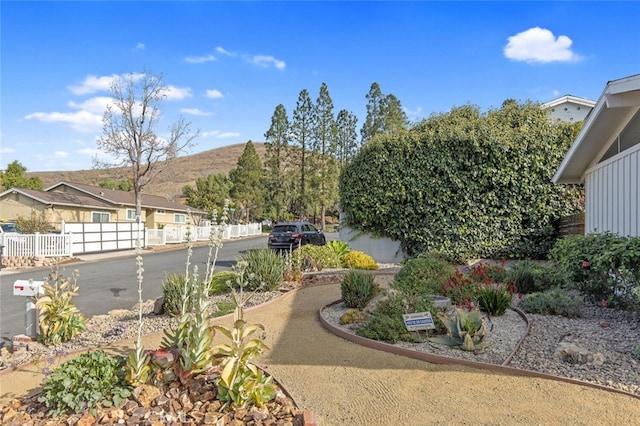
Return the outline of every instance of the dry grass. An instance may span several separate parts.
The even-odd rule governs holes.
[[[182,193],[182,188],[186,185],[195,186],[196,178],[204,178],[213,173],[221,173],[228,174],[230,170],[236,167],[238,159],[244,150],[245,144],[236,144],[205,151],[195,154],[179,157],[151,183],[146,187],[145,192],[154,195],[162,196],[174,201],[178,201]],[[79,183],[97,186],[101,181],[110,180],[118,182],[131,176],[128,168],[113,168],[111,169],[95,169],[74,171],[44,172],[28,172],[27,177],[38,176],[42,181],[45,188],[62,181]],[[253,142],[254,146],[260,158],[264,162],[266,150],[264,143]]]

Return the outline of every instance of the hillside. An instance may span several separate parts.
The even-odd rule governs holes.
[[[203,178],[212,173],[223,173],[228,174],[230,170],[236,167],[238,159],[244,150],[245,144],[243,143],[213,149],[194,154],[178,157],[169,168],[163,171],[156,179],[145,188],[145,193],[166,197],[171,200],[176,200],[180,197],[184,185],[194,185],[197,178]],[[129,168],[112,168],[110,169],[96,169],[73,171],[28,172],[27,177],[38,176],[42,180],[44,189],[61,181],[74,182],[97,186],[99,182],[106,180],[120,181],[130,176]],[[264,143],[254,142],[255,149],[264,163],[266,148]]]

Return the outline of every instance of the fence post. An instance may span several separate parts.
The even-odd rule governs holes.
[[[40,255],[40,235],[37,231],[34,236],[34,257],[39,257]]]

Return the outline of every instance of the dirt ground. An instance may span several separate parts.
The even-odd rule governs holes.
[[[259,360],[288,390],[302,408],[313,410],[320,425],[511,425],[635,425],[640,417],[640,400],[626,395],[544,379],[512,376],[469,368],[432,364],[359,346],[335,336],[324,329],[317,318],[321,307],[340,298],[340,284],[311,286],[287,293],[281,298],[246,312],[244,320],[265,325],[267,345],[271,348]],[[10,389],[17,394],[34,389],[28,387],[28,372],[17,372],[0,376],[0,385],[4,392]],[[159,346],[163,334],[158,333],[144,338],[144,347],[151,348]],[[116,351],[132,344],[128,342],[112,349]],[[229,325],[229,317],[217,321]]]

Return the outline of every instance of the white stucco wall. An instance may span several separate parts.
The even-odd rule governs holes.
[[[398,263],[407,257],[401,247],[400,242],[392,240],[388,238],[377,238],[345,226],[341,225],[339,232],[339,239],[349,244],[352,250],[361,251],[373,257],[379,263]]]

